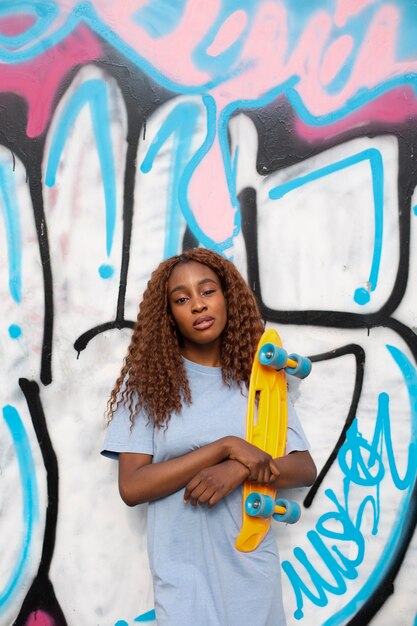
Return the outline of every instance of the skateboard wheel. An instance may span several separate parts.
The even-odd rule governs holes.
[[[301,356],[297,354],[293,353],[288,356],[288,360],[289,359],[296,361],[297,365],[294,367],[285,366],[285,370],[287,374],[292,375],[298,378],[303,379],[307,377],[310,374],[312,366],[311,361],[306,357]]]
[[[270,367],[277,369],[281,369],[285,367],[288,358],[287,353],[284,349],[271,343],[267,343],[260,348],[258,357],[261,364]]]
[[[298,503],[294,501],[285,499],[278,499],[275,504],[279,506],[285,507],[286,512],[282,514],[276,513],[273,514],[273,518],[277,521],[282,522],[289,524],[293,524],[297,522],[301,515],[301,511],[300,507]]]
[[[274,499],[267,495],[261,494],[257,492],[251,492],[247,497],[245,503],[245,510],[248,515],[252,517],[261,517],[266,518],[270,517],[273,513],[275,505]]]

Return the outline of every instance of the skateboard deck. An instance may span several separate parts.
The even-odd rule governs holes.
[[[283,456],[285,452],[288,420],[287,389],[285,365],[278,369],[267,365],[263,365],[260,361],[260,352],[267,344],[271,344],[284,354],[284,363],[290,368],[298,365],[291,358],[287,358],[278,332],[274,329],[267,329],[263,334],[258,345],[253,364],[249,386],[246,422],[246,438],[248,442],[259,447],[275,458]],[[243,513],[242,526],[236,541],[236,547],[239,551],[246,552],[255,550],[267,534],[271,523],[271,516],[264,517],[252,516],[246,512],[245,504],[250,494],[271,497],[275,504],[276,492],[273,486],[246,481],[243,486]],[[285,508],[275,507],[277,513],[285,512]]]

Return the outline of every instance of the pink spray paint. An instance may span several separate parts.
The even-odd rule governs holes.
[[[101,48],[96,38],[86,26],[81,25],[62,42],[32,60],[16,64],[0,64],[0,92],[11,92],[21,96],[26,100],[28,107],[27,137],[36,137],[44,131],[50,119],[54,100],[63,80],[74,67],[93,61],[100,56]]]
[[[56,626],[55,620],[47,613],[41,610],[38,610],[31,613],[28,618],[25,626]]]
[[[34,16],[30,14],[17,14],[10,16],[4,16],[0,17],[0,34],[4,36],[10,37],[14,37],[22,34],[28,30],[35,22],[36,20]]]
[[[257,100],[289,79],[296,79],[295,88],[308,113],[318,118],[343,108],[361,90],[371,90],[385,81],[417,71],[417,62],[413,60],[397,61],[396,52],[401,14],[395,5],[376,3],[372,0],[338,0],[334,13],[321,9],[313,13],[300,36],[296,47],[289,52],[290,44],[288,30],[289,16],[282,2],[262,2],[251,18],[241,9],[227,16],[206,52],[214,58],[235,42],[249,25],[249,30],[234,71],[218,85],[207,91],[215,98],[219,116],[224,107],[234,102]],[[137,12],[147,0],[125,2],[93,0],[94,9],[103,23],[103,31],[113,32],[165,77],[181,86],[197,88],[206,84],[214,77],[195,65],[193,54],[215,22],[221,9],[221,0],[213,0],[203,4],[189,0],[176,29],[155,39],[134,19]],[[74,65],[92,60],[99,55],[100,48],[94,36],[84,27],[79,27],[66,41],[29,63],[0,67],[0,82],[2,89],[23,95],[29,103],[28,135],[32,137],[43,131],[49,119],[54,96],[63,77]],[[189,185],[189,199],[198,225],[218,243],[233,236],[235,211],[230,198],[219,143],[217,138],[197,167]],[[370,17],[366,35],[354,58],[350,54],[357,44],[352,35],[341,34],[335,40],[334,33],[372,4],[376,4],[376,10]],[[363,116],[382,115],[380,104],[365,105],[362,113],[352,112],[346,119],[351,123],[359,123]],[[346,81],[337,92],[329,92],[328,85],[348,63],[353,63]],[[296,130],[307,137],[320,136],[322,130],[298,121]],[[398,99],[395,115],[406,117],[410,111],[410,101]],[[70,10],[67,0],[60,0],[60,22]],[[344,122],[339,123],[326,128],[332,132],[340,132]],[[80,6],[79,17],[88,19]]]

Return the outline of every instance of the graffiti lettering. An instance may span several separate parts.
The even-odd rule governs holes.
[[[412,493],[412,489],[417,473],[416,440],[411,440],[408,449],[408,461],[405,476],[401,478],[398,471],[391,436],[389,402],[389,396],[385,393],[380,393],[374,433],[371,443],[367,441],[358,431],[357,421],[353,422],[347,434],[346,441],[341,448],[338,455],[338,461],[344,475],[344,496],[342,504],[332,489],[326,490],[326,496],[336,508],[331,512],[323,514],[318,520],[315,531],[308,531],[307,537],[312,547],[328,569],[336,584],[331,584],[315,569],[305,551],[300,548],[294,548],[294,556],[305,569],[315,587],[316,594],[310,590],[290,561],[283,562],[282,566],[290,580],[294,590],[297,608],[294,615],[297,620],[303,617],[303,594],[312,602],[318,606],[327,606],[329,594],[342,595],[347,589],[345,579],[354,580],[358,575],[358,569],[363,562],[365,555],[365,537],[361,531],[362,522],[366,509],[371,511],[372,519],[372,534],[377,535],[381,516],[380,493],[386,470],[383,459],[384,450],[387,458],[387,468],[397,489],[405,492],[396,527],[393,531],[383,555],[377,564],[368,581],[368,586],[375,585],[389,567],[389,561],[395,559],[398,548],[398,525],[407,512],[407,505]],[[413,412],[413,432],[417,427],[417,372],[415,368],[402,352],[392,346],[386,346],[401,369],[408,391]],[[364,496],[358,507],[356,514],[351,510],[349,494],[353,485],[373,488],[373,492]],[[333,626],[350,615],[355,604],[360,604],[364,595],[363,590],[341,612],[325,622],[326,626]],[[323,538],[342,542],[343,547],[354,545],[357,555],[353,558],[347,557],[338,545],[327,546]],[[341,529],[337,531],[329,529],[327,524],[332,521]]]
[[[0,288],[3,318],[1,395],[4,407],[0,433],[0,461],[7,467],[12,457],[18,471],[7,473],[8,493],[22,493],[23,529],[7,572],[0,564],[0,626],[122,624],[155,619],[145,553],[145,511],[120,508],[114,471],[101,466],[96,443],[102,438],[101,414],[136,318],[138,299],[156,262],[191,246],[206,246],[232,259],[247,276],[267,324],[275,324],[326,373],[300,387],[300,413],[319,465],[319,477],[305,497],[305,516],[289,533],[278,531],[286,583],[296,603],[287,623],[303,619],[307,623],[366,625],[381,611],[380,620],[409,626],[417,611],[417,600],[409,588],[417,573],[412,559],[417,519],[417,476],[416,293],[417,79],[416,6],[401,0],[298,0],[186,0],[90,0],[5,0],[0,3]],[[14,526],[7,502],[1,502],[0,555]],[[16,405],[23,393],[37,440],[31,441]],[[408,447],[398,445],[398,428],[410,434]],[[44,502],[39,476],[47,474]],[[404,592],[384,604],[395,588]]]

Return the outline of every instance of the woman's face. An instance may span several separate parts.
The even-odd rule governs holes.
[[[184,356],[187,356],[187,351],[199,352],[203,350],[206,354],[208,350],[220,357],[221,337],[227,321],[227,311],[226,302],[219,278],[209,267],[195,261],[190,261],[186,263],[180,263],[175,266],[168,281],[168,299],[172,314],[184,343]]]

